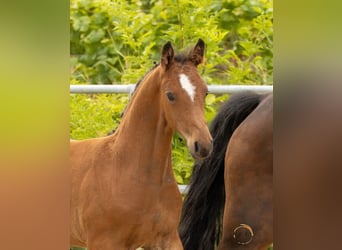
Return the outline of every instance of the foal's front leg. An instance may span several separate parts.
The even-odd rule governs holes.
[[[158,242],[153,245],[155,246],[147,246],[142,249],[147,250],[182,250],[184,249],[180,239],[179,236],[178,232],[176,230],[176,232],[163,237],[156,241]]]
[[[119,239],[115,237],[116,234],[112,232],[106,231],[108,232],[103,232],[94,234],[90,233],[88,234],[87,247],[88,250],[136,250],[136,248],[132,248],[126,245]]]

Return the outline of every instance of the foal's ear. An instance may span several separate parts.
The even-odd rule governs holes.
[[[173,48],[171,44],[171,42],[168,42],[163,46],[162,50],[161,65],[167,69],[170,65],[172,61],[174,56],[174,52]]]
[[[205,44],[203,40],[201,39],[200,38],[192,51],[191,56],[191,60],[196,66],[202,63],[204,58]]]

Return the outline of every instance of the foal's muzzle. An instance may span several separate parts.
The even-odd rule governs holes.
[[[198,142],[200,141],[195,141],[194,144],[194,148],[193,157],[197,159],[202,159],[208,157],[211,153],[213,148],[212,141],[209,142],[211,143],[205,144]]]

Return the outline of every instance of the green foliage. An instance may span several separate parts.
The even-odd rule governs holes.
[[[70,100],[70,137],[73,139],[82,139],[99,137],[104,136],[117,127],[120,121],[121,114],[123,111],[129,99],[128,95],[118,94],[109,94],[87,95],[72,94]]]
[[[177,49],[195,43],[198,38],[203,38],[207,45],[207,59],[204,76],[209,84],[246,83],[268,84],[272,82],[272,55],[273,37],[272,22],[273,14],[272,1],[266,0],[249,1],[245,0],[216,1],[202,0],[173,0],[137,1],[99,0],[95,1],[85,0],[71,0],[70,28],[71,40],[71,65],[72,79],[88,83],[135,83],[152,65],[152,61],[159,61],[159,54],[161,46],[167,41],[171,40]]]
[[[198,66],[203,77],[208,84],[271,84],[273,76],[273,34],[272,23],[273,15],[272,0],[224,0],[220,1],[198,0],[151,0],[132,0],[128,1],[116,0],[70,0],[70,38],[71,62],[70,66],[71,84],[132,84],[142,78],[149,69],[153,67],[153,61],[160,61],[160,48],[169,40],[177,50],[196,42],[198,38],[202,38],[206,43],[206,61],[204,66]],[[77,95],[71,95],[70,102],[70,137],[74,139],[80,139],[103,136],[117,127],[120,120],[120,115],[128,101],[128,95]],[[172,141],[172,156],[175,175],[179,184],[187,184],[192,170],[193,161],[183,139],[179,135],[175,135]],[[228,98],[227,95],[217,96],[209,94],[206,99],[205,115],[208,122],[213,119],[221,103]]]

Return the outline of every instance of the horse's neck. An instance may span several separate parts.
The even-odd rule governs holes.
[[[145,77],[145,78],[138,88],[131,101],[116,133],[115,144],[121,147],[129,149],[129,152],[126,152],[129,156],[127,160],[129,166],[140,168],[140,170],[145,167],[152,168],[156,172],[158,168],[163,172],[168,172],[165,168],[171,168],[171,142],[173,131],[167,124],[160,100],[160,73],[158,68]],[[165,173],[159,173],[165,176]],[[131,162],[137,163],[132,165]]]

